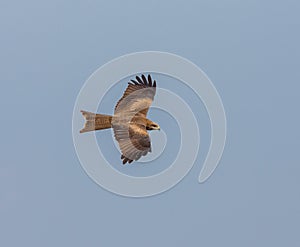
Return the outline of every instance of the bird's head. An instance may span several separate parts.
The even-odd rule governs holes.
[[[147,121],[147,124],[146,129],[149,130],[160,130],[160,126],[156,123],[151,121]]]

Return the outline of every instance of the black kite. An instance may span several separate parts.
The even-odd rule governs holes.
[[[154,98],[156,90],[156,80],[152,81],[150,74],[147,79],[143,74],[141,77],[136,76],[136,80],[131,80],[121,99],[118,102],[115,108],[114,115],[112,116],[101,114],[97,114],[85,111],[81,111],[86,121],[84,127],[80,132],[81,133],[98,130],[113,128],[115,138],[118,142],[122,154],[121,157],[123,164],[130,163],[139,159],[144,156],[149,152],[151,152],[151,142],[147,130],[161,130],[158,124],[153,122],[146,117],[150,106]]]

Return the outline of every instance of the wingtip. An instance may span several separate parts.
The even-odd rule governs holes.
[[[148,82],[144,74],[142,74],[141,77],[142,77],[143,83],[144,85],[148,85]]]
[[[122,154],[121,157],[123,165],[125,165],[128,161],[129,164],[133,162],[134,161],[126,157]]]
[[[151,75],[149,73],[147,77],[143,74],[139,75],[141,76],[136,76],[135,79],[137,80],[129,80],[131,81],[127,83],[130,85],[143,85],[151,87],[156,87],[156,83],[155,79],[153,82]]]
[[[152,85],[152,79],[150,74],[148,74],[148,83],[151,88]]]
[[[136,80],[137,80],[139,84],[143,84],[143,82],[139,76],[136,76]]]

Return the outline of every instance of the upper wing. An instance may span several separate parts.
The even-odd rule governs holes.
[[[145,117],[154,98],[156,90],[156,83],[155,79],[152,83],[152,79],[149,74],[147,79],[143,74],[141,77],[136,76],[136,80],[132,80],[128,84],[128,86],[124,93],[122,97],[118,102],[115,108],[115,115],[121,113],[125,113],[130,112],[134,114],[140,113]]]
[[[119,144],[120,149],[122,153],[121,159],[123,159],[123,164],[127,163],[131,163],[133,160],[137,160],[141,158],[141,156],[145,156],[149,152],[151,152],[151,141],[145,126],[140,124],[134,123],[133,122],[129,124],[118,124],[113,127],[115,137]]]

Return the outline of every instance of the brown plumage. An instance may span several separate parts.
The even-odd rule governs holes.
[[[130,163],[135,160],[137,160],[144,156],[149,152],[151,152],[151,142],[147,130],[158,130],[160,129],[159,125],[146,118],[150,106],[154,98],[156,90],[156,80],[152,81],[150,74],[147,78],[143,75],[140,76],[142,77],[136,76],[135,80],[131,80],[121,99],[116,104],[113,116],[92,113],[85,111],[81,111],[86,121],[84,127],[79,133],[110,128],[113,128],[115,139],[118,141],[120,149],[122,153],[121,158],[123,160],[123,164]]]

